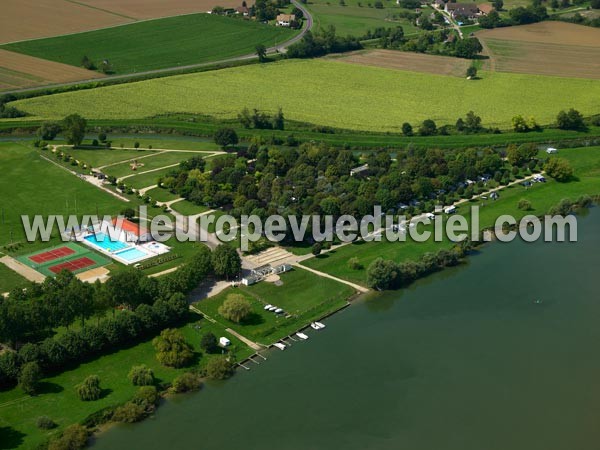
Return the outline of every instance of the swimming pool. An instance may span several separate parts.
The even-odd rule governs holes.
[[[108,252],[114,253],[118,251],[130,247],[127,243],[120,241],[111,241],[109,236],[102,232],[98,232],[98,233],[87,236],[84,239],[90,243]]]
[[[124,260],[128,262],[132,262],[140,259],[147,258],[149,255],[135,247],[116,253],[115,256]]]

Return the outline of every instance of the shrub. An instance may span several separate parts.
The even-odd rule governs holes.
[[[209,360],[205,368],[206,374],[209,378],[217,380],[222,380],[228,378],[232,376],[234,372],[234,367],[227,357],[223,356],[219,356]]]
[[[357,257],[353,257],[349,259],[348,263],[348,267],[353,270],[362,270],[364,267],[360,262],[358,258]]]
[[[123,405],[115,409],[112,420],[116,422],[129,423],[133,423],[138,422],[144,419],[147,415],[146,409],[142,406],[136,403],[132,402],[128,402]]]
[[[36,394],[38,387],[39,382],[41,378],[41,371],[37,362],[28,362],[22,366],[18,381],[19,381],[19,387],[26,393],[30,395]]]
[[[91,401],[98,400],[102,394],[102,390],[100,386],[100,380],[98,376],[94,375],[90,375],[80,384],[76,385],[76,391],[79,398],[83,401]]]
[[[39,416],[36,421],[36,425],[39,429],[48,430],[53,429],[57,427],[57,425],[53,420],[46,416]]]
[[[218,309],[219,314],[225,318],[234,322],[239,323],[248,317],[252,310],[250,302],[240,294],[229,294],[223,303]]]
[[[569,181],[573,176],[573,170],[569,163],[567,159],[561,158],[550,158],[545,164],[544,168],[548,175],[560,182]]]
[[[231,128],[221,128],[215,132],[214,139],[215,143],[223,148],[225,148],[231,145],[236,145],[238,142],[238,137],[235,131]]]
[[[209,353],[213,353],[218,347],[218,342],[216,337],[213,333],[209,332],[202,336],[200,343],[200,347],[206,352]]]
[[[138,386],[150,386],[154,384],[154,378],[153,371],[145,365],[141,365],[137,366],[133,366],[129,372],[128,377],[131,381],[133,385]]]
[[[84,448],[86,446],[89,434],[87,429],[81,425],[77,424],[74,424],[65,429],[62,435],[58,438],[53,440],[49,443],[48,450],[76,450]]]
[[[200,374],[195,373],[191,372],[187,372],[179,376],[174,379],[172,385],[171,390],[176,393],[181,393],[199,390],[202,385],[202,383]]]
[[[132,400],[132,402],[144,407],[148,411],[154,410],[155,407],[158,403],[160,396],[156,387],[152,386],[142,386],[136,394]]]
[[[181,332],[175,329],[166,329],[161,332],[160,336],[156,337],[153,341],[153,345],[157,353],[156,358],[162,365],[179,368],[189,364],[193,358],[193,351],[190,345],[186,342],[184,337]]]
[[[530,211],[532,209],[532,205],[530,201],[526,199],[521,199],[518,203],[518,209],[526,211]]]

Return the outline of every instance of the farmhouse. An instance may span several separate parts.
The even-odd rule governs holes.
[[[445,5],[445,11],[449,13],[454,19],[461,18],[474,19],[477,15],[479,11],[478,7],[474,4],[460,3],[450,3],[450,2]]]
[[[480,15],[487,15],[496,9],[491,5],[489,4],[479,4],[478,7]]]
[[[243,15],[245,17],[249,16],[249,8],[246,6],[241,6],[236,8],[236,13],[239,14]]]
[[[295,19],[295,15],[293,14],[279,14],[276,19],[277,25],[280,26],[286,27],[290,27],[293,21],[294,23]]]

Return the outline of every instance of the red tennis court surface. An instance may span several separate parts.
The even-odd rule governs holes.
[[[56,274],[62,270],[65,269],[71,272],[90,266],[97,264],[95,261],[87,257],[82,257],[77,259],[68,261],[49,267],[50,271]]]
[[[68,247],[64,246],[59,248],[55,249],[42,253],[34,255],[29,257],[30,260],[37,264],[41,264],[73,254],[75,251]]]

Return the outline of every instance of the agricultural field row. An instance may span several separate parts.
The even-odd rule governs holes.
[[[539,124],[552,124],[559,110],[574,107],[587,116],[600,110],[600,84],[599,80],[579,79],[481,71],[477,80],[357,65],[336,61],[313,60],[307,61],[290,60],[263,65],[257,65],[163,78],[84,91],[66,93],[17,101],[12,104],[39,119],[59,119],[71,113],[78,113],[89,119],[136,119],[183,111],[193,114],[207,114],[220,119],[233,119],[244,106],[273,112],[282,107],[286,119],[347,129],[374,131],[399,131],[403,122],[417,124],[426,119],[432,119],[440,124],[454,124],[457,118],[472,110],[482,117],[483,126],[510,128],[511,118],[518,114],[535,117]],[[302,87],[300,97],[296,96],[299,81]]]
[[[272,26],[256,22],[207,14],[194,14],[140,22],[122,26],[65,36],[19,42],[2,46],[0,48],[6,50],[74,66],[81,67],[84,55],[99,69],[104,61],[108,61],[111,74],[137,73],[157,69],[176,67],[219,60],[254,52],[256,45],[261,44],[270,47],[293,37],[296,32],[286,28]]]

